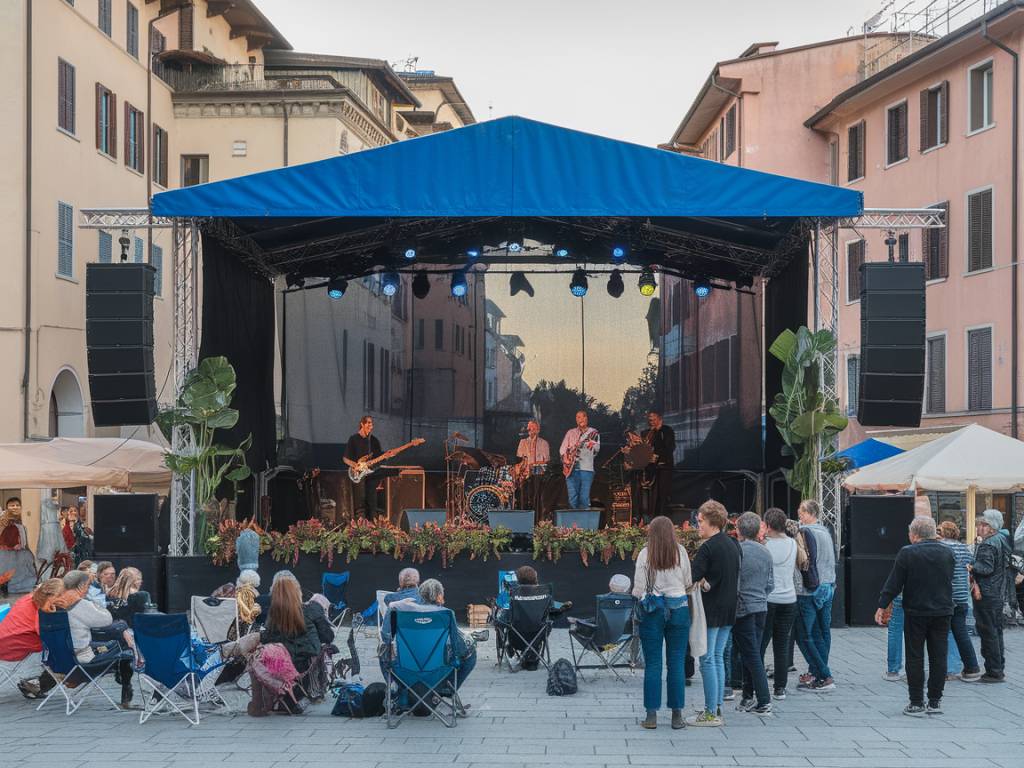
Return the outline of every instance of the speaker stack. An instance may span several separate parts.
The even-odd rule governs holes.
[[[86,270],[86,336],[88,351],[89,382],[93,421],[96,426],[146,425],[152,423],[157,414],[153,354],[153,303],[156,269],[150,265],[134,263],[89,263]]]
[[[908,528],[914,517],[914,496],[858,496],[850,496],[846,538],[848,554],[846,586],[850,625],[873,625],[880,592],[892,568],[896,555],[902,547],[909,544]]]
[[[143,590],[149,592],[154,603],[163,606],[164,588],[164,559],[161,544],[166,535],[161,529],[159,498],[156,494],[102,494],[93,496],[94,561],[111,561],[118,571],[127,566],[137,567],[141,572],[143,579]]]
[[[425,474],[424,469],[417,467],[404,467],[399,469],[397,473],[385,477],[384,482],[387,519],[394,525],[400,525],[402,521],[403,511],[410,509],[416,510],[425,508],[426,491]],[[367,482],[373,482],[372,476]]]
[[[861,342],[858,407],[858,421],[865,426],[892,426],[915,427],[920,425],[924,387],[925,351],[925,279],[923,262],[877,262],[861,264]]]

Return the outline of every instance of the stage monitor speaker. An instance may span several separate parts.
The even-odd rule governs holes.
[[[493,529],[500,526],[506,528],[514,535],[525,535],[532,536],[535,518],[535,510],[499,510],[493,509],[488,511],[488,525]]]
[[[395,474],[390,475],[385,478],[385,487],[386,509],[388,519],[392,524],[397,526],[401,524],[402,511],[408,509],[421,509],[425,507],[425,474],[423,469],[419,467],[403,467]],[[367,481],[373,481],[372,475]]]
[[[599,509],[591,508],[589,509],[570,509],[556,510],[555,514],[556,526],[560,527],[571,528],[574,526],[582,530],[599,530],[601,515],[603,510]]]
[[[159,497],[154,494],[102,494],[93,497],[94,545],[95,551],[112,554],[121,553],[135,553],[158,554],[160,550],[158,517],[159,513]]]
[[[847,553],[850,557],[894,557],[902,547],[909,544],[908,528],[914,517],[914,496],[901,495],[867,496],[855,495],[849,498]]]
[[[86,333],[89,382],[93,421],[96,426],[149,425],[156,418],[157,410],[153,356],[153,303],[156,269],[150,265],[135,263],[89,263],[86,268]]]
[[[410,530],[418,526],[421,527],[428,524],[434,524],[438,526],[444,526],[447,520],[447,511],[444,509],[404,509],[403,513],[405,524],[403,527]]]
[[[858,389],[858,421],[865,426],[919,426],[924,389],[925,353],[925,279],[923,262],[874,262],[861,264],[861,343]]]
[[[846,600],[849,612],[849,625],[854,626],[875,626],[874,616],[878,606],[879,596],[892,568],[895,557],[852,557],[847,559]]]

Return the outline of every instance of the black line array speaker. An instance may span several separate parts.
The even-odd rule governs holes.
[[[847,549],[849,557],[894,557],[902,547],[909,544],[908,528],[915,515],[914,497],[908,495],[864,496],[854,495],[849,498]]]
[[[86,270],[86,332],[90,391],[93,419],[96,426],[146,425],[152,423],[157,413],[153,355],[153,302],[155,286],[155,268],[148,264],[128,263],[89,263]]]
[[[854,626],[874,626],[874,615],[878,607],[879,596],[892,568],[895,557],[852,557],[846,559],[847,575],[847,586],[846,593],[849,612],[849,625]]]
[[[924,265],[918,262],[877,262],[861,264],[861,345],[858,402],[858,421],[864,426],[919,426],[924,389],[925,351],[925,288]]]
[[[102,494],[93,497],[94,543],[95,551],[110,554],[140,553],[155,554],[160,552],[159,497],[154,494]]]

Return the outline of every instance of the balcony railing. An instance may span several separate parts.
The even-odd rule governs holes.
[[[154,69],[155,73],[177,93],[229,92],[300,91],[331,90],[338,88],[340,84],[331,77],[320,74],[312,76],[307,73],[265,69],[263,65],[251,64],[213,66],[193,66],[186,70],[180,70],[166,65]]]

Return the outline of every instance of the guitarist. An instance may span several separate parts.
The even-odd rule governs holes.
[[[590,491],[594,476],[594,460],[600,450],[600,436],[597,430],[589,428],[587,411],[581,410],[575,414],[576,427],[567,431],[563,439],[560,449],[566,479],[569,509],[584,509],[590,507]]]
[[[644,522],[649,523],[652,518],[660,515],[669,516],[676,442],[674,430],[669,426],[664,424],[661,414],[651,410],[647,415],[648,428],[638,436],[633,432],[628,433],[627,438],[629,446],[645,443],[652,448],[654,455],[650,464],[643,468],[636,468],[634,475],[634,499],[645,499],[646,504],[642,504],[640,512]]]
[[[383,454],[380,442],[372,433],[374,424],[371,416],[365,414],[360,421],[358,431],[348,439],[343,460],[349,468],[356,468],[360,460],[375,458]],[[352,485],[353,505],[352,511],[355,518],[362,511],[364,517],[371,520],[376,519],[379,513],[378,500],[378,477],[371,475]]]

